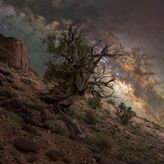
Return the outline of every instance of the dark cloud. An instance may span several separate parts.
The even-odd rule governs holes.
[[[96,38],[99,39],[103,37],[103,39],[108,40],[111,36],[115,35],[120,41],[124,46],[129,47],[142,46],[142,47],[146,54],[153,58],[155,70],[158,75],[161,75],[164,68],[164,54],[163,56],[164,48],[164,19],[163,21],[164,13],[164,0],[144,0],[140,1],[136,0],[87,0],[47,0],[49,1],[41,0],[8,0],[2,1],[0,2],[4,2],[13,6],[20,11],[27,13],[28,17],[31,13],[35,16],[43,16],[47,24],[55,20],[60,22],[61,26],[65,20],[70,20],[79,22],[83,22],[88,25],[88,30],[93,34],[95,34]],[[164,80],[164,76],[161,77],[161,79]]]

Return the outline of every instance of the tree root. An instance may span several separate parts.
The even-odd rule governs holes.
[[[67,114],[66,113],[69,107],[71,106],[74,99],[70,94],[63,96],[56,95],[52,94],[53,95],[49,94],[50,95],[45,94],[41,94],[40,97],[40,98],[48,103],[53,104],[54,104],[55,111],[57,108],[57,113],[58,111],[61,115],[63,120],[66,124],[70,131],[72,137],[74,137],[78,135],[78,136],[83,137],[84,137],[84,135],[81,129],[79,124],[76,119],[73,119]],[[45,116],[45,111],[42,111],[42,116],[44,121],[46,119]]]
[[[58,106],[58,110],[61,115],[63,119],[63,122],[64,120],[70,130],[72,138],[73,137],[75,137],[77,135],[82,137],[83,136],[84,136],[79,124],[76,119],[73,119],[65,113],[64,113],[62,109]]]

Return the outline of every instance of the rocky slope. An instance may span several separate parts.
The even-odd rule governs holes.
[[[137,117],[133,119],[131,124],[127,125],[122,125],[116,115],[115,116],[116,107],[104,102],[101,108],[93,109],[85,97],[73,97],[73,103],[67,112],[67,115],[75,121],[79,125],[82,131],[80,135],[74,133],[69,123],[64,119],[62,115],[55,110],[52,103],[46,102],[41,99],[41,95],[48,92],[48,88],[44,81],[39,77],[32,70],[28,59],[27,52],[22,43],[16,39],[0,37],[0,164],[26,164],[30,163],[39,164],[49,164],[53,163],[60,164],[122,164],[126,163],[135,164],[164,164],[164,129],[144,119]]]

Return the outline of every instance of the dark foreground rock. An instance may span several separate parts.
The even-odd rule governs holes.
[[[55,149],[51,150],[47,152],[46,151],[46,156],[48,156],[51,160],[56,161],[60,159],[60,158],[64,156],[65,155],[61,152],[57,150],[53,150]]]
[[[14,142],[15,147],[19,150],[29,152],[36,152],[38,149],[37,145],[32,141],[28,139],[22,138],[17,138]]]

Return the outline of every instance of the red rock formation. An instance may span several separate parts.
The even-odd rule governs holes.
[[[10,67],[18,68],[22,70],[27,71],[31,70],[31,65],[30,67],[29,59],[28,55],[27,50],[21,41],[18,40],[12,37],[5,37],[2,35],[0,35],[0,62],[1,62],[8,65]]]

